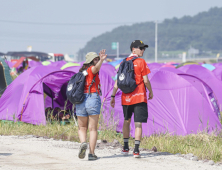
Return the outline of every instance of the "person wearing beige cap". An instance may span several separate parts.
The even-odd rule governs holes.
[[[81,160],[85,157],[85,153],[87,148],[86,137],[87,139],[87,130],[89,129],[90,134],[89,145],[89,149],[88,160],[94,160],[98,159],[94,152],[97,140],[97,129],[100,112],[101,104],[101,100],[99,95],[101,95],[100,85],[100,81],[98,73],[104,60],[106,59],[107,55],[105,52],[107,50],[101,50],[99,54],[98,56],[98,54],[94,52],[90,52],[86,54],[86,60],[83,65],[80,69],[79,71],[86,75],[85,76],[85,83],[84,92],[85,98],[83,102],[79,104],[76,104],[76,114],[78,118],[78,124],[79,128],[78,132],[81,143],[78,156]]]

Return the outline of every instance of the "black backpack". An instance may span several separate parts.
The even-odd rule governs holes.
[[[79,104],[83,102],[85,98],[84,93],[85,79],[85,75],[81,72],[79,72],[73,76],[72,77],[69,81],[67,87],[66,91],[66,95],[69,101],[73,104]],[[96,75],[95,75],[92,82],[89,87],[89,92],[90,94],[90,89],[92,85],[95,81]]]
[[[117,75],[117,85],[120,90],[125,94],[133,92],[136,88],[137,86],[134,75],[134,66],[133,61],[138,58],[136,57],[128,61],[127,62],[125,58],[123,61],[120,65]]]

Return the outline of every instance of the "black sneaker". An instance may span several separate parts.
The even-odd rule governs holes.
[[[97,160],[98,159],[96,155],[94,154],[88,154],[88,160]]]
[[[80,146],[78,156],[80,159],[86,158],[85,157],[86,152],[85,154],[87,147],[87,143],[83,142]]]

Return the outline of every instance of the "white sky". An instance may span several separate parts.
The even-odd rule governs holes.
[[[192,16],[200,12],[209,10],[212,7],[222,7],[222,0],[188,0],[184,1],[176,0],[142,0],[138,1],[132,0],[114,0],[110,1],[102,0],[84,0],[80,1],[72,0],[0,0],[0,52],[17,51],[26,51],[27,46],[31,45],[34,51],[75,54],[79,49],[84,47],[87,41],[118,26],[126,24],[141,22],[152,21],[156,20],[161,21],[167,18],[180,17],[187,15]],[[26,22],[26,24],[17,23],[8,21]],[[45,25],[48,23],[55,23],[55,25]],[[64,26],[63,23],[67,23]]]

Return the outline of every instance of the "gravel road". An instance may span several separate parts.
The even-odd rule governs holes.
[[[121,170],[125,169],[130,170],[140,170],[144,169],[148,170],[198,170],[196,169],[205,170],[211,170],[209,169],[218,170],[222,170],[222,166],[214,164],[215,165],[210,165],[210,162],[188,160],[183,157],[166,153],[147,151],[141,151],[142,158],[133,158],[132,152],[130,152],[129,156],[122,156],[120,153],[121,148],[114,148],[110,146],[105,148],[96,150],[96,155],[100,158],[95,161],[88,161],[88,157],[82,160],[78,159],[77,155],[78,153],[79,143],[66,141],[60,141],[51,139],[37,138],[31,135],[27,136],[0,136],[0,169],[3,170],[55,170],[63,169],[62,170],[70,169],[79,170],[111,170],[109,169]]]

